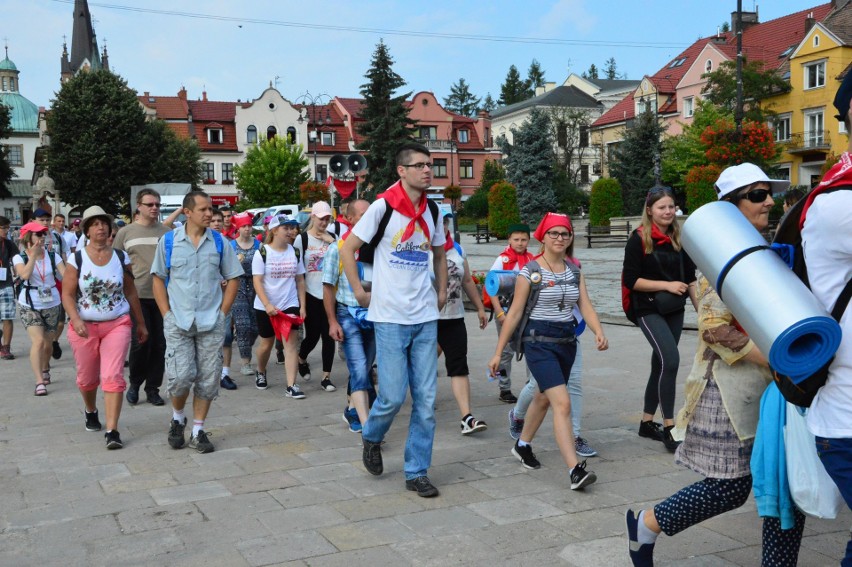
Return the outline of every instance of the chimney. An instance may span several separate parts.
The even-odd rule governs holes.
[[[815,20],[813,16],[813,12],[809,12],[806,17],[805,22],[805,27],[804,31],[806,35],[814,25],[815,24]]]
[[[150,95],[149,91],[144,91],[143,96],[144,94],[144,98],[148,99]]]
[[[759,23],[758,12],[750,12],[742,11],[742,31],[746,31],[750,27]],[[735,11],[731,13],[731,30],[735,35],[737,31],[737,12]]]
[[[208,101],[207,96],[206,90],[202,92],[202,101]]]
[[[187,100],[187,92],[184,86],[183,85],[179,91],[178,91],[177,95],[180,100],[185,101]]]

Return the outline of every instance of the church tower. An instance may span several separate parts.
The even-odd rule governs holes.
[[[105,48],[102,57],[99,51],[87,0],[75,0],[74,6],[71,51],[69,56],[67,44],[63,44],[63,52],[61,58],[61,82],[65,82],[81,71],[105,69],[109,70],[108,61]]]

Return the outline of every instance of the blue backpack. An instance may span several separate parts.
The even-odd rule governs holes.
[[[165,263],[166,270],[170,272],[171,266],[171,261],[174,239],[174,232],[173,230],[166,233],[163,237],[164,241]],[[206,229],[212,233],[216,248],[219,255],[220,267],[223,255],[224,244],[222,235],[216,231]],[[168,276],[165,281],[165,285],[168,286],[169,280]]]

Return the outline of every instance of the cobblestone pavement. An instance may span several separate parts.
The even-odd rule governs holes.
[[[225,392],[213,403],[206,427],[217,450],[204,456],[189,449],[173,450],[166,443],[170,410],[145,404],[124,407],[119,428],[126,446],[120,451],[106,451],[102,433],[86,433],[70,349],[63,336],[64,357],[53,364],[54,381],[46,398],[35,398],[27,357],[28,340],[18,324],[12,350],[18,360],[0,362],[0,484],[0,565],[159,565],[182,566],[304,565],[319,566],[381,565],[551,565],[606,566],[627,564],[623,519],[625,508],[644,508],[699,478],[678,466],[660,444],[636,436],[650,352],[639,330],[624,324],[618,291],[622,249],[613,248],[578,249],[593,299],[605,321],[612,349],[599,354],[585,338],[583,435],[601,454],[587,461],[600,480],[583,492],[574,492],[554,441],[551,420],[547,418],[534,444],[543,468],[528,472],[509,454],[513,443],[507,433],[507,405],[497,401],[497,385],[485,379],[485,365],[496,343],[493,325],[480,332],[468,313],[472,400],[475,415],[489,424],[488,430],[466,438],[460,435],[458,410],[440,362],[436,437],[430,477],[441,490],[439,498],[423,499],[405,490],[401,468],[409,408],[402,409],[384,445],[385,474],[376,478],[364,472],[359,436],[348,431],[341,414],[345,403],[345,365],[336,359],[332,378],[339,390],[322,392],[316,379],[304,385],[306,400],[284,398],[283,366],[269,365],[270,389],[259,392],[248,377],[234,376],[241,388]],[[760,522],[751,501],[741,509],[706,522],[672,538],[662,536],[657,545],[658,566],[754,566],[760,563]],[[808,519],[799,566],[837,565],[849,536],[851,515],[846,509],[836,521]],[[466,235],[462,240],[474,269],[487,269],[506,242],[476,244]],[[696,344],[694,332],[686,332],[681,342],[681,378],[688,372]],[[319,348],[309,361],[319,368]]]

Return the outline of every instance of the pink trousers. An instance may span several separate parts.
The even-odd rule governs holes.
[[[88,337],[80,337],[69,325],[67,337],[73,350],[77,368],[77,385],[82,392],[96,390],[99,384],[104,392],[124,392],[126,388],[124,376],[124,362],[130,347],[132,324],[130,315],[124,315],[116,319],[102,322],[85,322]]]

